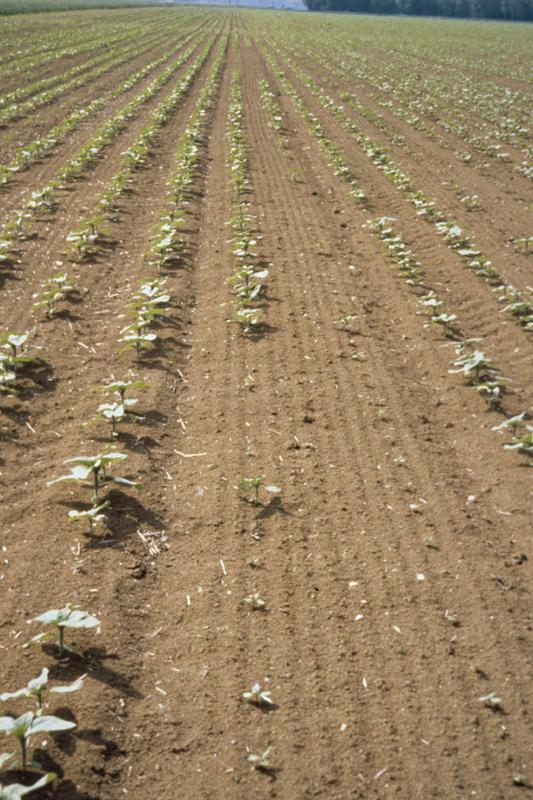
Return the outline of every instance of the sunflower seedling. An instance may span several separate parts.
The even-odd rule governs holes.
[[[517,438],[515,442],[511,444],[505,444],[504,449],[516,449],[528,455],[533,457],[533,426],[527,425],[525,427],[527,432]],[[531,463],[533,467],[533,461]]]
[[[140,357],[141,351],[152,347],[157,338],[156,334],[152,333],[146,333],[142,334],[135,332],[128,333],[118,341],[125,343],[120,352],[124,352],[131,349],[135,349],[137,361]]]
[[[503,431],[510,430],[514,437],[520,427],[525,424],[524,420],[526,413],[525,411],[519,415],[514,416],[503,421],[498,425],[492,428],[493,431]]]
[[[20,784],[13,784],[2,786],[0,783],[0,800],[20,800],[25,796],[51,783],[57,777],[55,773],[50,772],[44,775],[31,785],[27,786]],[[2,766],[2,761],[0,756],[0,769]]]
[[[117,423],[125,421],[143,422],[144,418],[136,413],[126,410],[138,403],[137,399],[126,399],[122,402],[106,403],[101,404],[98,408],[95,416],[81,425],[84,427],[102,421],[110,423],[112,427],[112,437],[115,438],[119,436],[117,429]]]
[[[253,767],[257,770],[267,772],[272,769],[269,758],[272,748],[270,745],[265,751],[259,754],[250,754],[247,756],[247,760],[252,763]]]
[[[74,692],[83,688],[83,681],[86,676],[82,676],[76,680],[69,684],[60,686],[50,687],[48,683],[49,672],[48,668],[44,668],[37,678],[30,680],[26,686],[14,692],[5,692],[0,695],[0,701],[4,702],[22,697],[35,698],[38,710],[37,715],[41,714],[45,704],[47,694],[64,694]]]
[[[253,593],[243,599],[243,602],[248,605],[255,610],[266,610],[266,603],[264,599],[257,593]]]
[[[259,492],[264,483],[265,479],[265,475],[261,475],[243,479],[237,484],[233,488],[239,492],[250,493],[253,489],[255,497],[246,499],[253,505],[260,505]],[[272,494],[279,494],[282,490],[278,487],[273,485],[265,485],[263,489]]]
[[[94,391],[100,392],[103,394],[118,394],[120,398],[121,403],[124,403],[126,392],[130,390],[134,390],[143,391],[148,389],[148,383],[141,379],[135,379],[134,375],[130,370],[125,378],[127,379],[121,380],[111,379],[110,382],[98,387],[94,387]]]
[[[274,704],[271,698],[271,691],[262,690],[260,684],[256,682],[249,691],[244,692],[242,696],[245,701],[253,703],[260,706],[270,706]]]
[[[496,693],[492,692],[487,695],[480,697],[479,700],[481,702],[487,707],[495,711],[502,711],[502,701],[500,697],[496,695]]]
[[[5,368],[0,361],[0,393],[11,395],[16,394],[16,387],[13,385],[16,380],[16,373],[12,371]]]
[[[61,609],[52,609],[28,621],[28,624],[35,622],[46,624],[52,626],[52,630],[46,631],[36,635],[23,646],[25,648],[32,644],[42,643],[53,640],[57,637],[57,643],[60,656],[65,652],[74,653],[74,649],[66,644],[64,640],[66,628],[91,628],[100,625],[100,620],[68,602],[65,607]]]
[[[254,377],[250,374],[245,377],[245,378],[243,382],[243,387],[249,389],[247,390],[252,391],[255,387],[255,381]]]
[[[27,753],[29,741],[32,735],[40,733],[55,732],[70,730],[76,727],[75,723],[52,716],[36,716],[31,710],[17,718],[9,717],[0,717],[0,732],[13,736],[18,740],[21,750],[21,764],[24,771],[28,769]]]
[[[57,274],[45,282],[44,289],[40,299],[33,304],[33,308],[46,308],[46,317],[50,318],[55,314],[57,302],[58,303],[67,297],[68,293],[72,291],[73,287],[68,284],[68,275],[66,272]]]
[[[349,330],[350,326],[353,321],[357,319],[357,315],[348,314],[341,316],[338,322],[339,326],[344,330]]]
[[[98,524],[103,524],[107,521],[107,517],[105,513],[103,513],[111,504],[107,501],[102,504],[94,506],[90,509],[81,511],[75,510],[68,511],[69,522],[80,522],[87,521],[89,526],[87,533],[92,536]]]
[[[95,493],[93,502],[97,502],[101,485],[107,483],[113,483],[138,488],[140,484],[125,478],[117,476],[111,476],[106,474],[106,470],[111,467],[114,463],[124,461],[128,458],[126,454],[111,452],[100,453],[93,457],[85,456],[79,456],[67,459],[62,463],[67,464],[74,464],[69,475],[65,475],[48,482],[47,487],[59,482],[73,480],[77,482],[85,483],[90,478],[92,478]]]

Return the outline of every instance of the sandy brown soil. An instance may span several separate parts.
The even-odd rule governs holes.
[[[330,167],[265,60],[262,39],[247,12],[220,12],[209,18],[221,33],[193,85],[161,131],[153,153],[121,197],[102,253],[80,265],[65,257],[65,236],[86,213],[170,86],[153,99],[35,229],[36,237],[21,243],[16,269],[4,269],[0,330],[34,330],[44,364],[23,377],[19,396],[0,399],[1,605],[2,690],[18,688],[48,665],[55,680],[67,681],[87,672],[84,689],[52,704],[53,711],[78,722],[72,734],[33,740],[34,757],[60,777],[39,796],[52,800],[177,799],[400,800],[511,800],[531,793],[531,472],[524,457],[502,448],[506,437],[490,430],[505,418],[449,369],[453,350],[418,312],[417,298],[387,261],[380,242],[364,225],[369,217],[392,213],[467,337],[483,337],[484,347],[512,383],[502,407],[505,414],[531,410],[532,336],[503,317],[489,287],[472,274],[358,149],[355,143],[287,68],[287,74],[352,164],[372,204],[370,211],[357,206]],[[214,102],[205,116],[199,163],[187,205],[184,258],[166,277],[171,301],[157,328],[158,346],[140,360],[117,353],[124,305],[141,279],[153,273],[145,256],[156,223],[167,206],[167,185],[177,148],[226,30],[231,35]],[[91,387],[132,367],[149,381],[149,390],[137,396],[145,424],[124,425],[116,446],[130,457],[122,473],[143,482],[140,490],[113,490],[108,531],[88,538],[66,520],[69,507],[81,508],[89,495],[81,486],[45,483],[63,473],[65,457],[102,450],[109,442],[104,426],[81,427],[99,403]],[[231,205],[226,134],[230,84],[235,69],[240,69],[251,186],[250,203],[257,222],[259,255],[269,269],[262,330],[247,338],[231,323],[229,228]],[[27,619],[70,601],[101,619],[98,630],[72,633],[79,655],[59,660],[52,646],[19,649],[31,634]],[[68,269],[79,295],[50,321],[31,310],[32,295],[60,263]],[[84,130],[23,176],[3,196],[8,211],[22,190],[47,179],[91,132]],[[282,488],[281,495],[255,508],[238,497],[234,483],[256,473]],[[284,134],[271,128],[257,83],[264,78],[279,94]],[[242,701],[242,694],[257,681],[272,693],[275,706],[264,711]],[[272,746],[270,773],[255,772],[245,757]],[[431,194],[438,184],[404,153],[406,164]],[[506,251],[499,228],[484,239],[498,257]],[[266,600],[266,611],[251,610],[242,600],[255,591]],[[506,259],[502,272],[519,282],[521,260]],[[479,699],[494,692],[502,699],[502,710],[490,710]],[[5,703],[3,713],[23,713],[24,703]],[[348,333],[338,323],[345,314],[355,314]],[[153,539],[159,552],[147,550],[140,534]],[[471,229],[483,236],[483,214]],[[22,775],[2,772],[1,781]]]

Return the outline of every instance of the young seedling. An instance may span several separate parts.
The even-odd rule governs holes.
[[[30,355],[27,343],[30,335],[29,333],[19,334],[11,332],[7,332],[0,336],[0,349],[7,350],[8,354],[0,353],[0,363],[6,368],[16,371],[19,366],[30,363],[39,363],[39,359]]]
[[[122,403],[124,404],[126,392],[130,390],[144,391],[144,390],[148,389],[148,383],[141,379],[135,379],[134,375],[130,370],[124,380],[118,380],[113,378],[107,383],[101,386],[94,387],[94,391],[98,391],[104,394],[118,394]]]
[[[83,427],[93,424],[100,421],[105,421],[111,424],[112,428],[112,437],[117,438],[119,434],[116,428],[118,423],[124,421],[142,422],[144,418],[136,413],[126,410],[134,405],[139,401],[136,399],[126,399],[122,402],[106,403],[101,404],[98,408],[95,416],[86,422],[82,423]]]
[[[487,695],[480,697],[479,700],[481,702],[487,707],[495,711],[502,711],[502,699],[493,692],[492,692]]]
[[[89,526],[87,533],[91,536],[94,534],[95,529],[98,524],[102,524],[107,521],[107,517],[105,513],[103,513],[111,504],[107,501],[99,505],[94,506],[90,509],[81,511],[73,510],[69,511],[68,514],[69,522],[78,522],[87,521]]]
[[[28,621],[28,624],[38,622],[52,626],[52,630],[43,632],[33,637],[23,647],[25,648],[32,644],[36,644],[53,640],[57,637],[57,643],[60,657],[64,652],[75,653],[74,649],[66,644],[64,640],[66,628],[91,628],[100,625],[100,620],[68,602],[65,607],[61,609],[52,609]]]
[[[137,362],[139,361],[142,350],[150,349],[154,344],[157,339],[157,335],[153,333],[140,333],[133,331],[120,338],[119,341],[125,343],[119,352],[124,352],[131,349],[135,350]]]
[[[0,717],[0,732],[13,736],[18,740],[21,750],[21,766],[24,771],[28,769],[27,753],[29,741],[32,735],[39,733],[56,732],[70,730],[77,726],[74,722],[67,721],[54,716],[37,716],[30,711],[17,718],[9,717]]]
[[[264,599],[257,593],[253,593],[243,599],[243,602],[248,605],[255,610],[266,610],[266,603]]]
[[[357,319],[357,315],[347,314],[342,316],[341,316],[338,323],[340,327],[344,330],[349,331],[352,322]]]
[[[57,303],[65,299],[68,293],[74,288],[68,284],[68,275],[66,272],[57,274],[45,282],[41,299],[33,304],[33,308],[46,308],[46,317],[51,318],[55,313]]]
[[[260,684],[257,683],[253,685],[251,690],[244,692],[242,696],[245,701],[253,703],[260,706],[269,706],[274,704],[270,696],[271,692],[270,691],[262,690]]]
[[[250,754],[247,756],[247,760],[252,763],[253,767],[259,771],[267,772],[272,769],[269,758],[272,748],[270,745],[265,751],[259,754]]]
[[[514,416],[503,421],[498,425],[492,428],[493,431],[504,431],[508,430],[515,436],[519,428],[524,424],[524,420],[526,413],[525,411],[519,415]]]
[[[234,489],[240,492],[248,493],[254,490],[254,495],[253,499],[247,498],[247,501],[256,506],[260,505],[259,492],[264,483],[265,479],[265,475],[258,475],[260,476],[242,479],[239,483],[234,486]],[[282,491],[279,487],[272,485],[266,485],[263,489],[272,494],[277,494]]]
[[[243,334],[248,334],[252,332],[254,328],[257,328],[260,324],[262,320],[262,314],[261,309],[255,308],[238,308],[235,310],[232,322],[239,325]]]
[[[495,380],[487,380],[475,387],[478,392],[484,396],[488,403],[490,408],[495,409],[499,409],[501,404],[502,396],[505,390],[506,382],[503,378],[499,378]]]
[[[41,715],[44,707],[47,694],[64,694],[74,692],[83,688],[83,681],[86,676],[82,676],[73,682],[67,685],[52,687],[48,686],[49,669],[44,668],[37,678],[30,680],[26,686],[14,692],[5,692],[0,695],[0,701],[4,702],[22,697],[35,698],[37,705],[37,715]]]
[[[77,482],[85,483],[91,476],[93,483],[95,495],[92,502],[97,502],[101,485],[107,483],[114,483],[134,487],[139,487],[140,483],[118,476],[108,476],[105,471],[115,463],[127,460],[127,455],[114,452],[108,452],[106,453],[100,453],[93,457],[85,456],[80,456],[67,459],[62,463],[67,464],[74,464],[69,475],[65,475],[51,481],[47,482],[47,487],[59,482],[73,480]]]
[[[431,322],[434,324],[441,325],[444,330],[445,336],[450,336],[454,334],[453,327],[453,323],[457,321],[457,316],[454,314],[450,314],[442,312],[442,313],[435,315],[431,316]]]
[[[464,354],[453,362],[458,369],[454,370],[450,370],[450,373],[462,373],[470,379],[471,383],[475,384],[483,377],[495,372],[494,367],[482,351],[476,351],[472,354]]]
[[[250,391],[254,391],[253,390],[255,387],[255,381],[254,377],[250,374],[245,377],[245,378],[242,385]]]
[[[529,425],[525,426],[527,432],[517,438],[513,444],[505,444],[504,449],[516,449],[527,454],[529,456],[533,456],[533,427]],[[531,462],[532,466],[533,462]]]
[[[0,361],[0,392],[8,395],[12,395],[16,394],[16,388],[14,385],[17,376],[15,372],[5,368]]]
[[[50,772],[41,777],[34,783],[32,785],[26,786],[20,784],[0,785],[0,800],[20,800],[25,796],[51,783],[57,777],[55,773]],[[0,768],[2,767],[1,756],[0,758]]]

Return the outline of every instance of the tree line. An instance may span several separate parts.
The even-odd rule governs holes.
[[[427,15],[483,19],[518,20],[533,21],[533,0],[303,0],[310,11],[321,11],[338,12],[342,11],[385,14]]]

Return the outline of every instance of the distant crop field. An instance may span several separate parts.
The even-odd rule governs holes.
[[[533,294],[531,29],[530,25],[310,14],[184,5],[5,15],[0,20],[0,541],[1,755],[0,800],[31,794],[44,800],[250,800],[519,799],[531,785],[531,534],[533,439]]]

